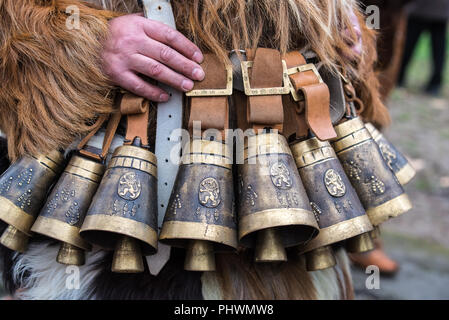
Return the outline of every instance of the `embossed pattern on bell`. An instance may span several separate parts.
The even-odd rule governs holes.
[[[266,133],[250,137],[246,140],[245,157],[245,163],[238,166],[238,188],[239,236],[242,245],[249,247],[255,247],[255,233],[261,230],[275,227],[284,247],[289,247],[297,245],[314,237],[317,233],[318,225],[308,199],[289,147],[285,138],[279,134]]]
[[[396,147],[387,140],[383,134],[379,131],[370,123],[366,123],[365,125],[367,129],[370,133],[378,145],[382,155],[385,161],[389,167],[395,174],[401,184],[405,185],[412,180],[416,173],[416,172],[407,159]]]
[[[93,244],[98,245],[106,249],[113,250],[119,238],[124,235],[140,240],[142,245],[142,252],[146,255],[155,253],[157,246],[157,167],[155,155],[149,151],[135,146],[121,146],[115,150],[107,169],[93,198],[80,232],[82,238]]]
[[[233,195],[233,179],[231,167],[231,155],[225,143],[215,141],[195,140],[190,143],[188,151],[184,153],[173,190],[170,198],[160,237],[161,242],[180,247],[187,247],[190,240],[202,240],[224,245],[217,249],[237,248],[237,227],[233,206],[234,202]]]
[[[0,219],[29,235],[30,229],[43,204],[48,190],[62,169],[63,155],[59,152],[54,152],[47,156],[42,156],[37,158],[25,156],[20,159],[9,167],[0,178]]]
[[[31,230],[35,232],[87,250],[90,250],[90,245],[79,236],[79,232],[92,199],[97,189],[105,168],[102,164],[74,155],[54,187]]]
[[[339,135],[333,142],[333,146],[342,165],[373,225],[377,225],[391,217],[399,215],[407,211],[411,208],[411,204],[402,187],[393,173],[384,160],[378,146],[372,138],[368,131],[364,126],[360,119],[357,118],[336,126],[336,130]],[[339,132],[344,132],[346,136],[341,136]],[[365,138],[368,133],[369,139]],[[340,126],[344,129],[339,130]]]
[[[320,140],[316,138],[312,138],[307,140],[293,144],[291,148],[294,155],[299,172],[318,222],[320,228],[320,232],[318,236],[300,248],[300,252],[307,252],[314,249],[347,239],[368,231],[372,230],[372,226],[358,197],[335,154],[329,142]]]

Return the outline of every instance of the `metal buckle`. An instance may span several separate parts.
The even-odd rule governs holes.
[[[251,88],[248,69],[253,67],[253,61],[243,61],[241,62],[243,82],[246,96],[281,95],[285,95],[290,93],[290,83],[287,70],[287,66],[286,62],[282,59],[283,73],[283,81],[284,87],[260,88]]]
[[[232,65],[228,65],[226,66],[227,76],[227,82],[226,89],[204,89],[192,90],[186,93],[186,96],[191,97],[199,97],[204,96],[202,97],[213,96],[228,96],[232,95],[233,91],[233,69]]]
[[[311,63],[309,64],[303,65],[291,68],[287,70],[288,76],[298,73],[302,72],[311,71],[318,77],[319,81],[319,83],[323,83],[324,82],[318,70],[315,65],[315,64]],[[290,85],[290,92],[293,98],[296,102],[303,100],[298,94],[295,90],[291,82],[292,81],[289,81]]]

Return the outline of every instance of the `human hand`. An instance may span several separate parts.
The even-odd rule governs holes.
[[[193,80],[203,81],[205,74],[199,63],[203,61],[203,56],[199,48],[179,32],[162,23],[144,18],[141,14],[131,14],[112,19],[109,24],[109,35],[104,44],[102,54],[103,70],[113,83],[135,94],[157,102],[163,102],[169,100],[169,95],[158,87],[142,79],[139,74],[144,75],[182,91],[190,91],[194,85]]]

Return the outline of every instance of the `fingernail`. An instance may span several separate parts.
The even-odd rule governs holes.
[[[168,101],[169,97],[169,95],[164,93],[165,94],[161,94],[159,98],[159,101],[163,102]]]
[[[189,91],[193,89],[194,83],[192,81],[188,80],[183,80],[181,86],[184,91]]]
[[[203,56],[201,52],[197,51],[193,54],[192,59],[195,61],[199,63],[202,63],[203,61]]]
[[[204,79],[205,75],[204,71],[200,68],[195,68],[193,71],[192,75],[195,80],[200,80],[200,81]]]

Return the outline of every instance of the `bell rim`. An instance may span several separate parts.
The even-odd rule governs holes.
[[[302,254],[310,252],[319,248],[327,246],[356,236],[373,230],[374,228],[369,218],[366,214],[364,214],[357,217],[347,220],[338,223],[325,228],[320,229],[320,232],[317,237],[306,244],[300,249],[299,253]]]
[[[339,140],[342,138],[352,134],[353,132],[358,131],[362,129],[366,129],[367,130],[364,123],[363,122],[360,118],[361,117],[356,117],[356,118],[346,121],[335,126],[334,127],[335,130],[338,136],[330,141],[334,142]]]
[[[173,246],[183,248],[187,246],[189,240],[200,240],[213,242],[213,243],[237,249],[238,247],[237,230],[228,227],[198,222],[176,221],[165,221],[163,224],[159,239],[162,243]]]
[[[39,162],[40,165],[45,167],[49,169],[55,173],[56,174],[58,174],[63,171],[64,167],[64,161],[65,159],[64,154],[59,151],[55,150],[54,150],[49,153],[45,155],[44,154],[40,154],[36,156],[32,156],[31,158],[32,158]]]
[[[139,147],[131,145],[122,145],[114,150],[113,155],[112,153],[112,158],[119,157],[127,157],[131,156],[136,158],[140,160],[143,160],[149,162],[155,166],[157,167],[157,159],[156,155],[152,152],[146,149]]]
[[[403,192],[402,194],[378,206],[371,208],[366,209],[366,212],[373,226],[377,226],[386,221],[392,218],[396,217],[405,213],[412,209],[413,206],[407,194]]]
[[[64,173],[80,176],[82,178],[90,180],[98,184],[101,180],[104,173],[106,169],[105,165],[83,157],[75,155],[73,156],[64,170],[63,174]]]
[[[60,241],[87,251],[91,251],[91,246],[88,242],[81,238],[79,234],[80,228],[70,225],[65,222],[55,219],[42,216],[39,216],[36,220],[31,229],[32,232],[37,233],[56,240]]]
[[[411,164],[407,163],[406,163],[403,168],[402,168],[397,172],[395,174],[399,182],[402,186],[406,185],[415,177],[416,173],[416,171]]]
[[[311,210],[296,208],[277,208],[275,209],[269,209],[246,215],[240,218],[239,223],[239,238],[240,242],[243,246],[251,248],[254,247],[248,243],[252,242],[250,238],[255,232],[270,228],[305,229],[309,229],[309,235],[301,238],[305,240],[295,240],[294,243],[284,243],[284,247],[292,247],[300,244],[309,239],[314,238],[318,235],[319,227],[314,214]],[[285,211],[282,215],[278,214],[280,210]],[[304,232],[302,229],[298,234]]]
[[[30,230],[35,220],[34,216],[25,212],[25,211],[16,206],[12,201],[0,195],[0,206],[3,210],[0,210],[0,219],[9,225],[10,225],[29,236],[32,236]]]
[[[123,217],[113,216],[109,214],[96,214],[86,216],[86,217],[80,230],[80,235],[84,240],[93,245],[97,245],[102,248],[108,250],[114,250],[116,241],[121,236],[127,236],[141,241],[142,247],[142,251],[144,255],[151,255],[157,253],[157,248],[158,236],[156,231],[151,227],[141,222],[126,218]],[[108,233],[108,236],[113,236],[111,241],[106,240],[102,241],[98,241],[99,238],[103,238],[100,233]]]

